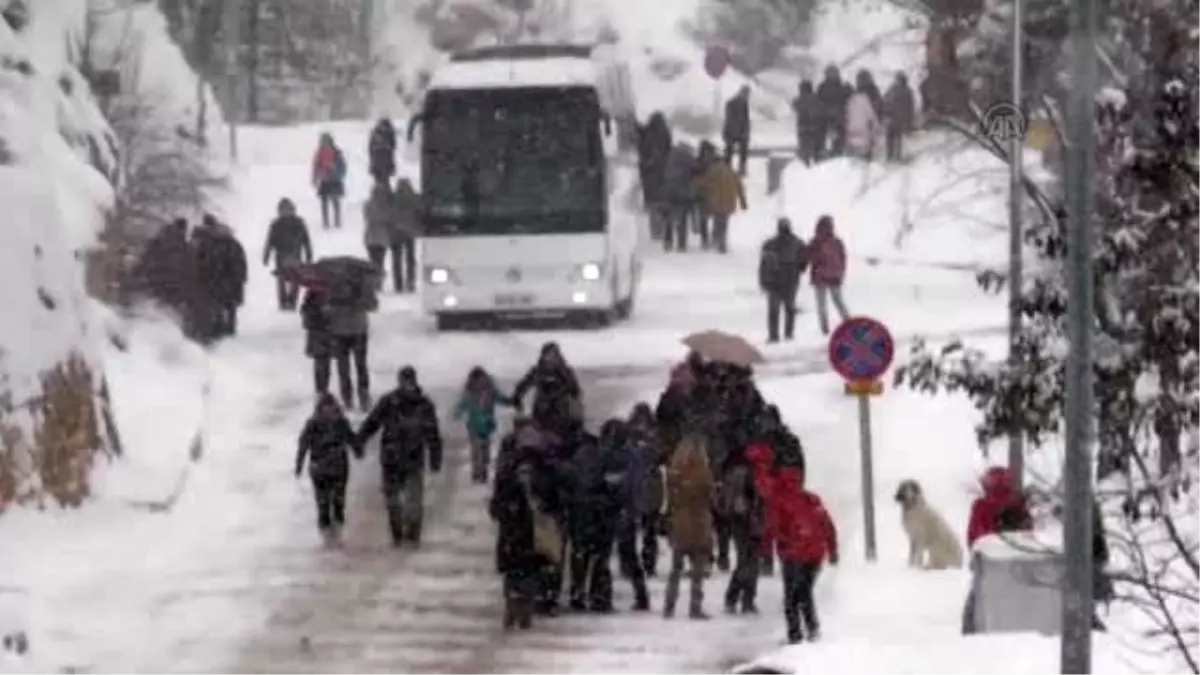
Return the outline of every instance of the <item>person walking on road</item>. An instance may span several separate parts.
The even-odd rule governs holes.
[[[764,554],[777,550],[781,559],[784,590],[784,611],[787,628],[787,638],[790,644],[819,640],[820,627],[813,589],[823,563],[827,560],[830,565],[838,565],[838,542],[836,528],[821,499],[805,488],[803,471],[793,467],[782,467],[777,470],[769,496],[767,524],[760,552]]]
[[[436,408],[419,386],[415,369],[406,365],[399,372],[397,388],[382,397],[371,411],[358,431],[355,447],[362,449],[374,435],[381,432],[379,455],[383,488],[393,544],[398,547],[406,543],[418,546],[421,538],[424,514],[424,489],[426,464],[432,473],[439,473],[442,465],[443,449]]]
[[[295,475],[299,479],[307,461],[318,513],[318,528],[327,547],[340,546],[345,519],[345,496],[349,474],[348,452],[352,451],[361,459],[354,432],[333,395],[321,394],[313,414],[307,421],[300,435],[295,465]]]
[[[713,546],[713,515],[712,510],[715,486],[714,475],[708,461],[708,454],[702,437],[694,432],[687,434],[672,454],[667,474],[668,512],[668,534],[672,549],[670,570],[665,590],[663,612],[664,618],[673,618],[685,564],[689,566],[690,589],[689,616],[695,620],[706,620],[710,617],[703,610],[704,590],[703,586],[711,561]]]
[[[393,227],[391,235],[392,275],[394,290],[398,293],[413,293],[416,289],[416,238],[421,235],[420,216],[420,196],[409,178],[400,178],[397,182],[393,200],[395,215],[392,221]]]
[[[304,221],[296,212],[295,204],[289,198],[282,198],[277,206],[277,216],[270,225],[263,253],[263,266],[269,265],[274,254],[278,305],[282,311],[296,311],[300,286],[286,279],[280,273],[283,268],[296,263],[313,261],[313,252],[307,226]]]
[[[842,289],[847,267],[847,258],[844,244],[834,231],[834,222],[830,215],[821,215],[817,222],[814,235],[809,247],[811,265],[810,278],[815,294],[819,326],[822,333],[828,335],[830,331],[827,305],[831,299],[842,321],[850,315],[843,298]]]
[[[801,277],[808,265],[808,246],[793,233],[790,220],[781,217],[777,222],[777,234],[762,245],[758,272],[760,289],[767,295],[767,326],[769,343],[776,343],[780,340],[779,321],[780,312],[784,317],[783,336],[788,340],[794,339],[794,328],[796,312],[796,299]]]
[[[370,261],[377,268],[376,287],[377,291],[382,289],[387,254],[391,246],[397,213],[394,207],[394,199],[388,182],[384,181],[375,183],[363,208],[364,225],[364,243]],[[399,264],[393,259],[393,266]]]
[[[314,155],[312,165],[312,180],[320,200],[323,228],[327,230],[331,228],[331,211],[333,227],[340,230],[342,224],[341,201],[345,193],[345,183],[347,167],[344,155],[335,143],[331,134],[323,133],[320,138],[318,148]]]
[[[377,299],[373,288],[365,288],[367,280],[343,278],[333,283],[327,296],[329,328],[333,355],[336,364],[340,395],[344,406],[348,409],[355,409],[355,394],[357,394],[359,409],[365,411],[371,408],[370,375],[368,363],[369,331],[369,313],[377,309]]]
[[[370,135],[368,143],[369,172],[377,184],[388,185],[396,170],[395,156],[397,144],[396,130],[391,120],[387,118],[382,118],[377,122]]]
[[[857,90],[851,95],[846,104],[845,114],[846,146],[853,156],[868,162],[874,158],[875,146],[881,134],[880,110],[882,109],[882,98],[873,80],[866,71],[860,71],[857,83]]]
[[[816,95],[820,105],[824,124],[824,130],[821,135],[823,149],[829,133],[832,132],[833,137],[827,157],[839,157],[844,153],[846,137],[845,118],[846,104],[853,92],[852,88],[842,80],[839,69],[835,66],[831,65],[826,68],[823,81],[817,86]]]
[[[725,144],[724,153],[724,160],[731,165],[736,154],[738,164],[738,175],[744,177],[746,173],[746,169],[751,132],[751,125],[749,108],[750,90],[749,85],[743,85],[737,94],[728,100],[725,106],[722,136]]]
[[[714,159],[699,179],[699,186],[706,210],[711,219],[713,244],[718,253],[723,254],[728,253],[728,233],[729,223],[733,213],[739,208],[745,211],[748,207],[743,182],[740,176],[734,172],[726,160]]]
[[[470,449],[472,480],[478,484],[484,484],[488,480],[491,457],[492,438],[496,429],[496,405],[514,406],[513,400],[501,393],[491,375],[480,366],[475,366],[469,373],[462,393],[456,405],[454,413],[455,418],[465,422]]]
[[[329,387],[334,346],[330,326],[329,308],[326,294],[319,288],[310,288],[305,291],[304,299],[300,306],[302,325],[306,335],[305,354],[312,360],[314,389],[318,395],[327,394]]]

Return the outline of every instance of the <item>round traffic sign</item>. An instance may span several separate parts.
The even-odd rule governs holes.
[[[866,317],[851,317],[842,322],[829,337],[829,358],[832,368],[847,381],[874,380],[883,375],[891,365],[894,357],[894,342],[889,330],[879,321]]]
[[[707,47],[704,58],[704,68],[707,74],[714,79],[720,79],[730,64],[731,58],[729,51],[724,47],[717,45]]]

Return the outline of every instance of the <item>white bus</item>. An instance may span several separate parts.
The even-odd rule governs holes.
[[[422,131],[420,155],[423,233],[420,243],[423,278],[421,295],[424,312],[435,315],[439,330],[449,329],[465,318],[514,316],[584,318],[596,326],[630,316],[642,267],[640,246],[647,228],[639,207],[635,111],[628,70],[607,47],[519,45],[484,48],[458,53],[432,77],[421,112],[409,126],[410,140],[417,123]]]

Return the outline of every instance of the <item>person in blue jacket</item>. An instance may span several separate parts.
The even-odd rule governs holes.
[[[496,405],[514,406],[514,401],[501,393],[490,374],[482,367],[476,366],[469,373],[461,396],[454,410],[455,419],[464,421],[468,433],[471,455],[472,478],[475,483],[487,483],[491,458],[491,441],[496,429]]]

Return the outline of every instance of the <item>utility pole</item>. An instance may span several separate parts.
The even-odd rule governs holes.
[[[238,100],[238,73],[240,66],[240,42],[242,7],[241,0],[224,0],[224,14],[223,18],[225,41],[225,79],[224,84],[225,92],[225,119],[229,132],[229,151],[232,159],[237,160],[237,122],[239,109]]]
[[[1021,304],[1023,284],[1023,226],[1022,222],[1023,166],[1023,134],[1010,134],[1009,164],[1010,180],[1008,206],[1009,214],[1009,281],[1008,285],[1009,333],[1008,366],[1016,373],[1022,366],[1018,345],[1022,328]],[[1023,0],[1012,0],[1011,105],[1018,111],[1023,111]],[[1009,434],[1008,463],[1010,473],[1018,488],[1023,487],[1024,449],[1022,425],[1018,421],[1022,413],[1022,402],[1018,396],[1010,396],[1009,411],[1012,427]]]
[[[1093,600],[1093,495],[1092,476],[1093,405],[1092,340],[1093,276],[1092,253],[1094,148],[1095,144],[1093,125],[1097,75],[1096,52],[1097,14],[1094,0],[1071,0],[1072,78],[1067,110],[1065,187],[1068,224],[1067,259],[1067,295],[1069,352],[1066,367],[1066,389],[1065,412],[1066,444],[1063,474],[1065,490],[1064,546],[1065,566],[1062,607],[1061,673],[1091,674]]]

